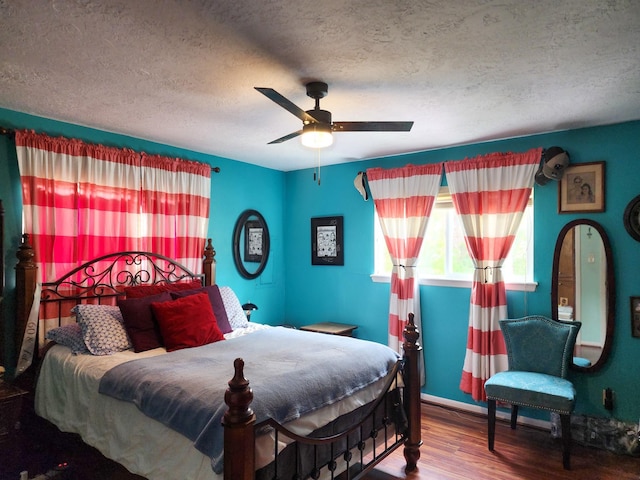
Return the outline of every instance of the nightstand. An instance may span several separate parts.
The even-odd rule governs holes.
[[[300,327],[300,330],[315,332],[334,335],[349,336],[353,336],[353,331],[358,328],[357,325],[352,325],[330,322],[323,322]]]
[[[16,431],[19,427],[19,423],[23,397],[27,392],[19,388],[0,380],[0,443],[11,440]]]

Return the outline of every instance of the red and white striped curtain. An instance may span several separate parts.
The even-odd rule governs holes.
[[[174,258],[195,272],[199,272],[208,226],[211,167],[201,163],[155,156],[148,156],[128,150],[89,144],[74,139],[56,138],[28,131],[16,131],[16,147],[23,192],[24,228],[34,249],[42,283],[54,281],[81,264],[106,254],[130,250],[145,250]],[[58,317],[45,311],[39,324],[40,342],[44,342],[44,334],[50,325],[45,319]]]
[[[211,166],[202,163],[158,156],[151,156],[143,154],[141,158],[142,174],[141,202],[146,224],[141,250],[160,253],[181,263],[194,272],[200,272],[208,227],[210,203],[210,184]]]
[[[16,131],[15,139],[23,193],[24,231],[30,235],[31,243],[34,247],[42,282],[52,281],[89,259],[120,250],[137,250],[139,245],[139,189],[139,156],[133,152],[96,145],[89,145],[77,140],[51,137],[26,131]]]
[[[466,245],[475,267],[471,295],[467,347],[460,388],[478,401],[485,401],[484,382],[494,374],[508,368],[505,345],[499,326],[499,319],[508,318],[505,289],[501,267],[510,250],[533,187],[535,173],[540,161],[542,149],[538,148],[524,153],[496,153],[465,160],[445,163],[445,173],[454,206],[461,219],[465,234]]]
[[[389,313],[389,332],[388,345],[400,354],[403,341],[402,332],[408,320],[408,314],[413,312],[416,325],[421,331],[420,299],[416,268],[418,257],[430,214],[436,199],[442,176],[442,163],[416,166],[410,165],[401,168],[391,169],[374,168],[367,170],[367,179],[385,240],[393,265],[391,279],[391,287]]]
[[[78,140],[52,137],[28,131],[16,131],[16,144],[23,191],[24,227],[34,247],[43,282],[52,281],[84,262],[109,253],[130,250],[152,251],[178,260],[194,271],[199,270],[208,227],[211,167],[202,163],[142,154],[128,150],[88,144]]]

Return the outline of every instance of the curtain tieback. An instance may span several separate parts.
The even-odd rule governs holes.
[[[401,267],[405,269],[410,268],[416,268],[416,266],[409,266],[402,264],[394,264],[391,266],[396,267]]]
[[[483,270],[484,272],[484,283],[488,283],[487,276],[489,275],[493,275],[493,270],[495,269],[499,269],[502,267],[500,266],[486,266],[484,267],[475,267],[476,270]]]

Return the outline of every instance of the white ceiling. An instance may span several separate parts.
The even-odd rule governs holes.
[[[332,147],[321,151],[320,158],[324,165],[488,140],[640,119],[640,1],[634,0],[339,0],[67,0],[0,0],[0,107],[105,130],[286,171],[313,167],[317,159],[315,152],[300,145],[299,139],[267,146],[268,142],[301,128],[301,121],[252,88],[270,86],[305,110],[313,108],[313,100],[305,96],[304,84],[312,79],[329,83],[329,93],[320,106],[332,112],[334,121],[414,120],[411,133],[337,133]]]

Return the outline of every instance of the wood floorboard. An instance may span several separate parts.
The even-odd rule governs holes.
[[[395,452],[381,463],[374,472],[367,475],[366,480],[467,480],[471,479],[512,480],[640,480],[640,458],[615,454],[611,452],[574,444],[571,457],[572,471],[562,469],[560,442],[545,431],[527,426],[519,426],[514,432],[506,422],[498,421],[496,427],[495,449],[492,453],[487,450],[486,417],[428,404],[422,404],[422,435],[423,445],[417,471],[405,474],[402,450]],[[20,433],[11,444],[0,444],[0,480],[19,480],[19,471],[28,470],[31,477],[45,472],[60,462],[69,462],[69,471],[59,480],[145,480],[104,457],[94,449],[82,443],[76,435],[62,434],[49,424],[40,420],[27,418]]]
[[[467,480],[471,479],[516,480],[640,480],[640,458],[615,454],[608,451],[573,444],[570,471],[564,470],[562,466],[560,440],[552,438],[548,431],[520,425],[513,431],[507,422],[497,421],[494,453],[488,451],[486,417],[423,403],[422,408],[422,435],[423,445],[417,471],[408,474],[404,474],[404,460],[401,452],[395,453],[383,462],[366,480]]]

